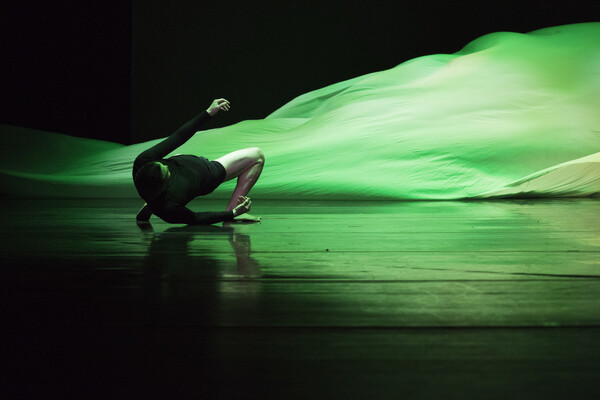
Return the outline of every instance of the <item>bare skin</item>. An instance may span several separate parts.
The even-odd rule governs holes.
[[[244,222],[259,222],[261,218],[247,214],[251,207],[251,200],[247,195],[258,180],[264,165],[264,154],[259,148],[253,147],[232,152],[214,160],[222,164],[226,171],[226,176],[224,181],[228,181],[237,178],[236,186],[229,202],[225,211],[233,211],[235,221]],[[206,111],[211,117],[218,113],[220,110],[229,111],[231,107],[229,101],[222,99],[216,99]],[[146,203],[138,213],[136,219],[139,221],[148,221],[152,213]],[[171,176],[167,166],[161,165],[163,176],[166,181]]]
[[[240,150],[230,153],[215,160],[222,164],[226,170],[225,182],[237,178],[236,186],[226,209],[227,211],[235,209],[239,204],[240,197],[245,198],[257,181],[263,169],[264,163],[264,154],[260,149],[255,147]],[[260,218],[246,214],[243,220],[259,222]]]

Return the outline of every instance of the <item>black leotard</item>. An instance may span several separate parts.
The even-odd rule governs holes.
[[[156,161],[168,166],[170,173],[167,187],[164,193],[156,199],[149,201],[145,199],[152,212],[166,222],[192,224],[210,224],[234,219],[233,211],[211,212],[200,212],[196,213],[184,206],[193,198],[210,193],[225,179],[226,169],[219,163],[215,161],[209,161],[205,158],[189,155],[178,155],[167,158],[163,158],[191,138],[201,125],[210,119],[209,114],[205,111],[185,124],[167,138],[139,155],[134,161],[133,170],[134,184],[136,174],[142,166],[148,162]]]

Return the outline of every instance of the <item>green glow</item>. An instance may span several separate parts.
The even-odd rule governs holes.
[[[244,121],[233,126],[201,132],[175,152],[202,155],[211,159],[243,147],[260,146],[266,154],[266,168],[251,195],[256,198],[329,198],[450,199],[513,195],[560,196],[586,196],[600,192],[600,22],[548,28],[527,34],[501,32],[483,36],[453,55],[439,54],[416,58],[391,69],[359,77],[304,94],[285,105],[263,120]],[[136,196],[131,179],[131,164],[137,154],[155,142],[124,146],[4,126],[1,134],[9,139],[0,163],[2,189],[4,193],[70,196]],[[233,181],[218,189],[211,197],[228,197],[232,189]]]

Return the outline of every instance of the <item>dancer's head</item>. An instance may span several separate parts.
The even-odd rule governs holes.
[[[139,193],[142,198],[147,201],[152,201],[161,195],[165,191],[167,180],[170,174],[168,167],[162,163],[156,162],[149,162],[142,166],[135,176],[134,182]]]

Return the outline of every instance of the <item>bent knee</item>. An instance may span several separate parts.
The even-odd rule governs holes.
[[[259,148],[258,147],[254,147],[250,149],[253,153],[254,158],[256,159],[258,163],[263,163],[264,165],[265,159],[264,152]]]

